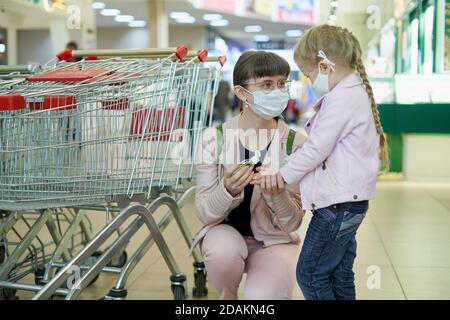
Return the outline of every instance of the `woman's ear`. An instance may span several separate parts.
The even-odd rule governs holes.
[[[247,93],[242,86],[234,86],[233,90],[234,90],[235,95],[242,101],[245,103],[249,102],[248,101],[248,97]]]

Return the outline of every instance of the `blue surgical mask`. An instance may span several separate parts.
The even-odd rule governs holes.
[[[286,108],[290,97],[288,92],[284,92],[279,89],[275,89],[269,93],[266,93],[262,91],[257,91],[253,92],[247,91],[252,94],[253,98],[253,105],[251,106],[252,110],[259,116],[264,119],[269,120],[276,117],[281,115]]]
[[[328,74],[322,74],[320,71],[320,65],[319,67],[319,71],[316,80],[313,82],[312,87],[313,92],[316,98],[319,99],[330,91],[329,86],[329,78]]]
[[[327,74],[322,74],[320,68],[320,62],[318,65],[318,74],[316,79],[313,83],[312,85],[312,89],[316,98],[319,99],[330,91],[329,84],[329,75]],[[335,69],[334,68],[335,64],[327,58],[326,54],[321,50],[318,53],[318,57],[322,58],[322,62],[323,62],[327,63],[330,67],[330,68],[334,73]]]

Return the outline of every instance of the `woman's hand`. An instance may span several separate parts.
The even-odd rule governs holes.
[[[269,195],[276,195],[280,194],[285,191],[285,182],[279,171],[277,171],[270,167],[259,167],[256,169],[258,173],[254,177],[251,182],[252,184],[260,186],[262,192]]]
[[[229,172],[225,172],[224,181],[224,185],[227,191],[234,197],[238,195],[252,180],[254,176],[254,173],[252,168],[246,166],[241,168],[237,171],[236,171],[240,166],[240,164],[235,164]]]

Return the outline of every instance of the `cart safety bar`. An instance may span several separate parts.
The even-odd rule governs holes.
[[[172,54],[176,55],[177,59],[182,60],[187,56],[188,50],[187,46],[182,45],[175,48],[166,48],[158,49],[160,48],[139,49],[117,50],[113,49],[91,50],[67,50],[63,51],[56,56],[61,61],[67,61],[75,57],[83,57],[87,60],[92,60],[96,59],[100,57],[118,57],[141,56],[147,56],[156,58],[160,57],[163,58],[168,56]]]
[[[41,66],[38,64],[32,64],[28,65],[0,65],[0,74],[21,73],[33,73],[41,70]]]

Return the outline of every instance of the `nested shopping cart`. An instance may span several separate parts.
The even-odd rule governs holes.
[[[45,273],[44,266],[54,248],[60,243],[61,235],[74,222],[75,214],[72,209],[64,208],[52,208],[38,211],[31,210],[19,211],[0,210],[0,277],[2,284],[7,280],[5,288],[0,285],[0,300],[16,298],[15,293],[18,288],[29,290],[29,286],[19,285],[18,282],[29,275],[34,275],[35,284],[39,284]],[[41,65],[23,65],[21,66],[0,66],[0,96],[11,91],[28,77],[41,71]],[[88,217],[80,223],[81,229],[73,232],[70,241],[62,254],[63,261],[69,261],[71,252],[84,245],[90,240],[88,231],[92,228]],[[0,127],[3,131],[0,135],[0,146],[4,147],[7,140],[3,133],[7,126],[2,118]],[[1,158],[2,174],[6,165],[6,158],[4,153]],[[6,96],[2,98],[9,100],[9,105],[13,109],[14,98]],[[41,235],[45,225],[47,234],[43,237]],[[9,287],[7,282],[16,284],[16,288]],[[7,108],[3,100],[2,107]],[[2,111],[14,111],[6,109]]]
[[[179,209],[193,193],[195,151],[203,129],[211,123],[211,110],[224,58],[208,58],[206,50],[188,52],[186,46],[168,50],[135,50],[115,52],[109,50],[71,52],[75,56],[96,56],[76,63],[58,63],[53,66],[45,66],[43,73],[32,76],[8,89],[0,91],[0,173],[0,208],[7,212],[39,211],[40,226],[46,223],[44,213],[53,208],[71,208],[74,217],[67,231],[58,238],[56,248],[46,263],[41,285],[31,286],[20,285],[6,280],[15,262],[0,270],[0,287],[11,289],[27,289],[38,292],[34,299],[43,299],[62,294],[67,299],[75,299],[102,271],[119,274],[117,282],[105,298],[122,299],[126,297],[125,283],[130,273],[155,242],[171,272],[171,286],[175,299],[186,298],[185,276],[179,269],[162,235],[163,231],[174,218],[189,246],[193,238]],[[122,255],[128,242],[145,223],[151,233],[129,259],[123,259],[120,267],[108,266],[114,258]],[[85,219],[87,210],[105,211],[113,217],[100,232],[90,236]],[[198,251],[194,253],[195,281],[194,296],[206,295],[206,273]],[[78,226],[91,239],[81,251],[67,262],[68,246]],[[170,209],[160,222],[156,223],[153,214],[162,205]],[[117,232],[118,236],[104,252],[99,252],[100,247]],[[16,259],[25,248],[19,244],[11,257]],[[132,217],[134,221],[121,232],[120,227]],[[95,255],[95,262],[87,263]]]

